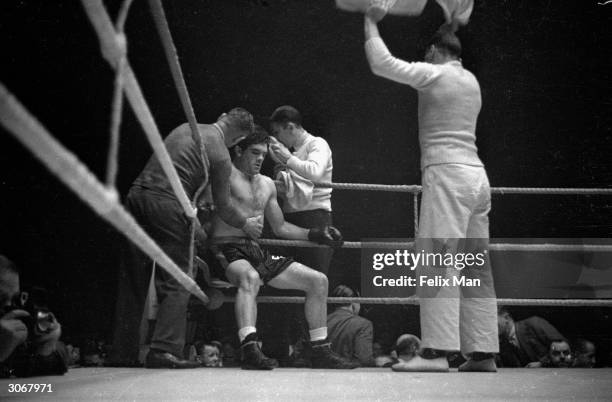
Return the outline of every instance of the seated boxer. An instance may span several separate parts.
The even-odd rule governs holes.
[[[255,326],[257,313],[256,297],[262,283],[281,289],[297,289],[305,292],[305,314],[308,325],[312,350],[312,368],[350,369],[358,366],[332,352],[328,341],[326,324],[327,310],[328,281],[325,275],[286,257],[274,256],[265,251],[243,231],[226,224],[217,216],[213,216],[211,249],[223,268],[226,278],[238,288],[235,304],[235,311],[241,344],[241,365],[242,369],[270,370],[278,366],[278,362],[265,356],[261,351]],[[334,227],[313,228],[309,230],[286,222],[278,204],[275,184],[269,177],[258,174],[268,150],[268,133],[260,127],[254,132],[236,145],[232,172],[230,178],[231,198],[234,205],[249,217],[257,217],[263,221],[264,214],[274,232],[280,238],[296,240],[309,240],[332,246],[342,245],[341,233]]]

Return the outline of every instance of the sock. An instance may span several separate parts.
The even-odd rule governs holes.
[[[246,337],[252,333],[254,333],[256,332],[256,328],[252,326],[247,326],[239,329],[238,334],[240,342],[242,343]]]
[[[312,342],[314,342],[324,340],[327,338],[327,327],[322,327],[318,328],[309,330],[310,340]]]

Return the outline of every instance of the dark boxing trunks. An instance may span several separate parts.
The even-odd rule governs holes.
[[[268,282],[281,273],[290,265],[295,261],[291,258],[271,255],[267,250],[262,250],[257,242],[251,239],[235,237],[212,238],[210,247],[215,259],[224,270],[233,262],[239,260],[247,260],[258,273],[264,283]]]

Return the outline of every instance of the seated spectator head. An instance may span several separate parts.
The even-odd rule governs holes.
[[[397,358],[406,361],[412,359],[416,354],[420,347],[420,340],[417,336],[410,334],[402,334],[397,340],[395,346],[394,351]]]
[[[6,368],[13,371],[16,376],[27,376],[47,374],[63,374],[66,370],[66,360],[57,353],[58,340],[61,334],[61,327],[52,313],[47,310],[43,310],[40,305],[27,298],[27,294],[20,291],[19,274],[16,265],[4,256],[0,255],[0,362],[10,361]],[[48,366],[39,362],[40,356],[53,362]]]
[[[502,307],[498,309],[498,330],[500,338],[507,338],[511,335],[514,330],[514,320],[508,310]]]
[[[200,347],[198,351],[202,364],[206,367],[222,367],[221,346],[219,342],[214,341],[207,343],[203,343]]]
[[[573,363],[570,345],[564,340],[560,340],[551,342],[548,353],[549,367],[570,367]]]
[[[12,308],[20,305],[20,291],[19,272],[15,264],[3,255],[0,255],[0,314],[4,315],[6,313]]]
[[[595,366],[596,362],[596,349],[595,345],[591,342],[585,339],[578,339],[575,344],[574,349],[574,361],[572,367],[583,368],[591,368]]]
[[[331,293],[331,297],[344,297],[348,298],[359,297],[359,293],[355,290],[348,286],[344,285],[338,285],[333,289]],[[358,315],[360,311],[361,307],[360,303],[346,303],[344,304],[336,304],[336,309],[341,308],[345,309],[352,312],[356,315]]]

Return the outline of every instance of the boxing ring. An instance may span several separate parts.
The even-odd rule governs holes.
[[[276,369],[273,373],[246,371],[235,369],[156,370],[113,368],[72,368],[64,377],[36,377],[35,383],[53,383],[53,394],[7,393],[7,384],[32,384],[32,379],[0,380],[0,399],[36,399],[44,397],[56,400],[80,400],[89,399],[112,400],[134,399],[151,400],[184,399],[245,400],[331,399],[356,400],[449,399],[561,399],[574,395],[590,399],[605,399],[612,395],[611,369],[537,369],[501,369],[498,374],[484,373],[395,373],[385,369],[365,368],[349,371],[298,369]],[[37,119],[0,82],[0,123],[37,157],[40,161],[98,214],[135,244],[162,268],[172,275],[192,294],[207,305],[209,298],[189,275],[185,274],[144,231],[121,204],[115,185],[119,141],[124,95],[132,108],[159,160],[186,215],[192,222],[191,262],[194,258],[193,240],[197,217],[196,199],[189,200],[183,189],[165,147],[158,129],[127,58],[127,40],[123,32],[131,0],[123,1],[116,23],[112,22],[101,0],[82,0],[82,4],[100,41],[102,54],[116,72],[106,178],[104,184],[73,154],[61,145]],[[180,99],[196,143],[200,142],[196,120],[160,0],[149,0],[154,20],[162,41]],[[612,252],[612,244],[529,244],[491,243],[488,249],[497,251],[556,252]],[[418,204],[421,187],[417,185],[389,185],[354,183],[315,183],[315,185],[339,190],[400,192],[412,194],[415,236],[418,228]],[[498,298],[499,305],[539,306],[612,307],[612,299],[534,299]],[[540,188],[494,187],[492,194],[612,195],[611,188]],[[365,304],[419,304],[417,297],[358,297],[354,298],[329,298],[327,302],[357,302]],[[414,243],[345,241],[342,247],[347,249],[412,247]],[[260,243],[265,246],[324,247],[307,241],[261,239]],[[304,297],[276,296],[258,296],[257,301],[264,303],[303,303]],[[222,300],[230,302],[234,299],[225,295]],[[217,282],[218,287],[227,286]]]

